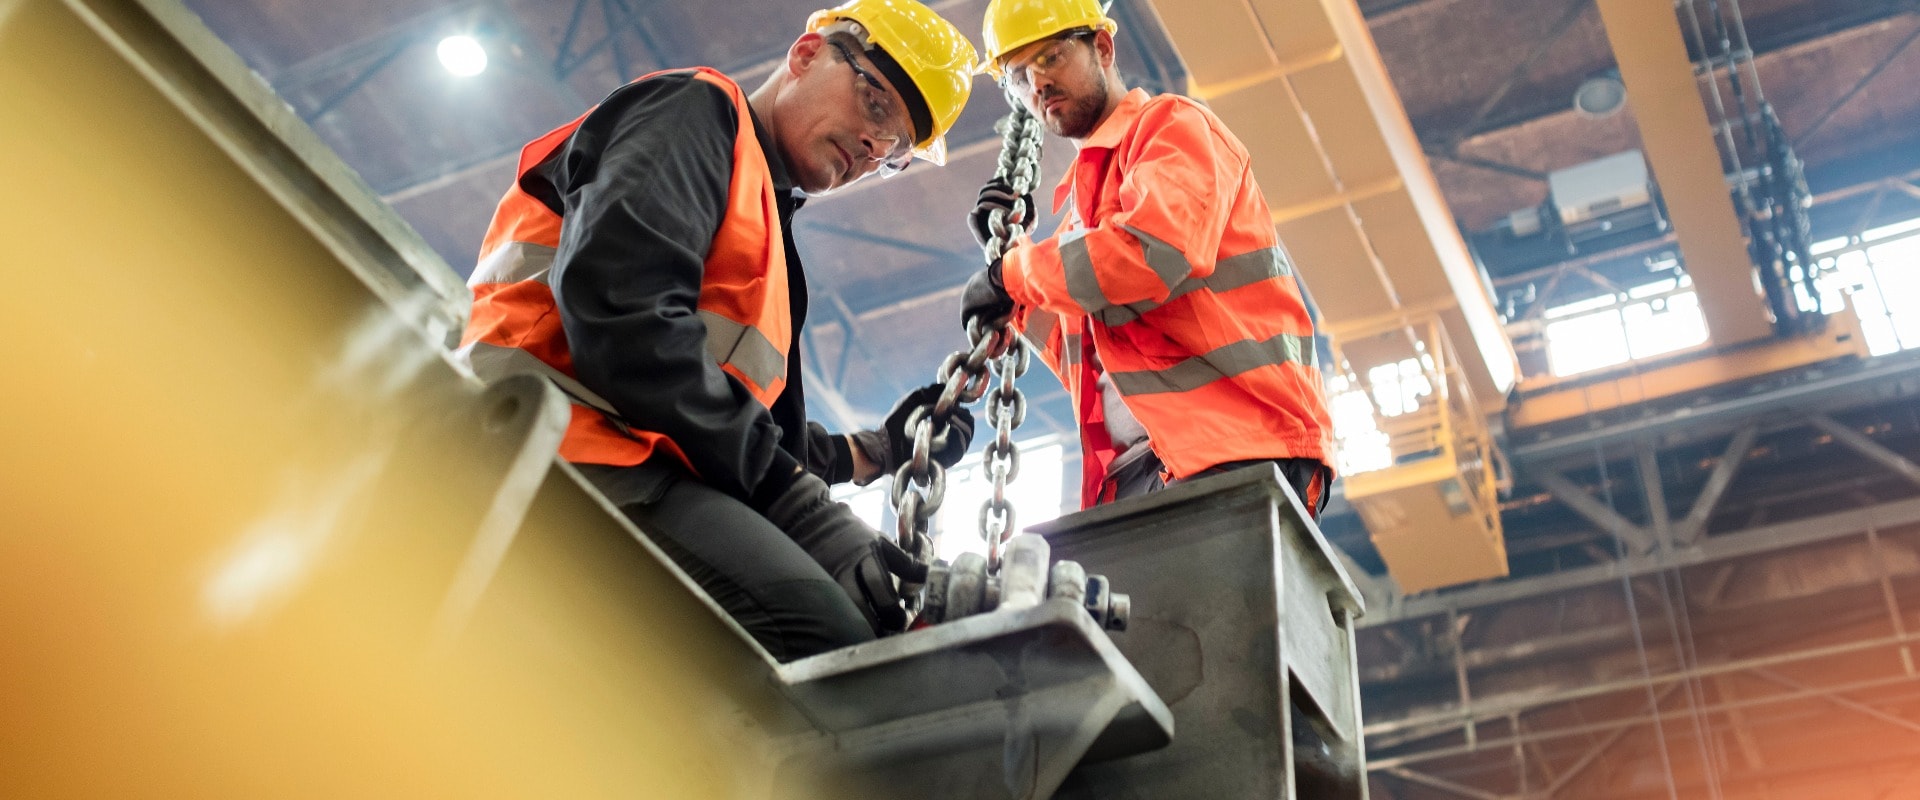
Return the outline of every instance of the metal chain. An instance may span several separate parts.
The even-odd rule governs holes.
[[[968,349],[952,353],[941,364],[935,377],[945,387],[934,404],[912,410],[904,426],[914,437],[913,456],[894,473],[891,496],[897,519],[897,536],[900,546],[921,563],[932,564],[934,551],[927,524],[945,500],[945,470],[931,455],[944,447],[951,432],[949,420],[955,407],[972,404],[988,394],[992,375],[1000,376],[984,413],[996,434],[985,450],[984,469],[993,482],[992,494],[980,511],[980,533],[987,543],[989,569],[998,569],[1001,543],[1014,528],[1014,510],[1006,498],[1005,484],[1018,474],[1018,453],[1011,434],[1025,418],[1027,400],[1014,383],[1030,364],[1030,351],[1009,324],[989,328],[976,318],[967,321]],[[1004,139],[994,179],[1011,186],[1016,199],[1014,210],[994,210],[987,223],[992,236],[982,252],[988,264],[999,258],[1017,237],[1027,230],[1037,215],[1026,200],[1039,179],[1042,128],[1015,97],[1006,97],[1013,111],[994,126]],[[920,585],[903,585],[900,591],[912,610],[919,609]]]

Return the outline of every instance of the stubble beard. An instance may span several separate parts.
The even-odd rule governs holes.
[[[1104,110],[1108,99],[1108,81],[1105,72],[1099,72],[1097,76],[1094,92],[1082,97],[1069,99],[1060,113],[1043,119],[1044,127],[1054,135],[1070,139],[1084,139],[1092,133]]]

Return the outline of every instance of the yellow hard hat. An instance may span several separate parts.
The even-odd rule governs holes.
[[[982,36],[988,54],[980,67],[998,79],[1002,73],[998,61],[1008,54],[1027,45],[1067,31],[1083,28],[1104,30],[1111,34],[1117,30],[1117,23],[1105,15],[1104,4],[1096,0],[991,0],[986,11]]]
[[[977,53],[969,41],[957,28],[917,0],[851,0],[839,6],[815,12],[808,20],[807,31],[818,32],[844,20],[857,23],[863,28],[869,44],[880,49],[885,58],[876,58],[870,49],[869,56],[906,99],[918,138],[914,155],[941,165],[945,162],[945,135],[960,115],[970,94]]]

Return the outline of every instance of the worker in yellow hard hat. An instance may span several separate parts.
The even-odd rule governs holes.
[[[1308,309],[1242,145],[1209,109],[1184,96],[1129,90],[1115,65],[1115,23],[1095,0],[991,0],[984,21],[985,68],[1052,133],[1075,142],[1078,155],[1053,196],[1053,208],[1071,205],[1065,228],[1053,238],[1015,240],[1000,259],[972,279],[963,298],[963,316],[998,320],[1011,315],[1075,399],[1083,449],[1082,501],[1089,506],[1156,490],[1173,481],[1244,467],[1281,470],[1312,514],[1324,504],[1333,475],[1330,423]],[[969,221],[984,246],[992,212],[1022,205],[1007,184],[987,184]]]
[[[931,402],[938,386],[911,393],[881,429],[838,436],[805,419],[799,345],[806,307],[806,283],[789,223],[804,194],[823,194],[873,174],[898,172],[916,158],[942,162],[944,137],[967,101],[977,55],[960,31],[916,0],[857,0],[814,14],[770,78],[750,93],[718,71],[701,68],[652,73],[620,87],[584,116],[529,143],[487,233],[470,283],[475,301],[460,353],[482,379],[529,371],[551,378],[575,403],[561,452],[779,660],[796,658],[900,630],[907,623],[895,579],[924,580],[926,569],[830,498],[827,483],[889,474],[911,457],[913,442],[902,430],[909,410]],[[951,466],[967,449],[972,418],[958,414],[935,458]]]

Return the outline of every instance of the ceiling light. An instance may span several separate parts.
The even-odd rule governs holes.
[[[448,71],[454,75],[462,77],[474,76],[485,70],[488,60],[487,52],[475,38],[465,35],[454,35],[441,39],[436,50],[439,60]]]
[[[1617,113],[1624,105],[1626,97],[1626,88],[1619,78],[1611,74],[1602,74],[1590,78],[1581,84],[1575,93],[1573,104],[1577,112],[1590,118],[1605,118]]]

